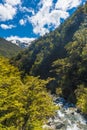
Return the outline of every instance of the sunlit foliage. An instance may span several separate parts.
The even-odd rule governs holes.
[[[9,64],[8,60],[3,58],[0,58],[0,129],[4,130],[4,129],[8,130],[12,129],[13,130],[29,130],[37,128],[37,127],[41,129],[41,126],[49,117],[54,115],[55,108],[52,102],[52,98],[51,98],[50,94],[47,93],[46,88],[46,84],[50,81],[48,80],[43,80],[39,79],[39,77],[28,76],[21,80],[20,74],[17,68],[16,68]]]

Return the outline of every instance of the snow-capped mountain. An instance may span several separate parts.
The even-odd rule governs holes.
[[[30,46],[28,45],[32,44],[30,43],[36,39],[34,38],[28,38],[24,37],[26,38],[22,38],[15,36],[10,36],[12,37],[8,37],[5,39],[13,43],[14,44],[15,44],[22,48],[26,48]]]

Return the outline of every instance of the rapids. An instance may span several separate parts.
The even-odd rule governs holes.
[[[43,125],[43,129],[46,130],[87,130],[87,119],[83,117],[83,116],[78,110],[75,105],[71,103],[67,103],[65,99],[64,101],[64,99],[59,97],[60,98],[55,98],[54,102],[56,106],[57,105],[60,106],[60,109],[56,111],[56,115],[52,118],[49,119],[47,124]]]

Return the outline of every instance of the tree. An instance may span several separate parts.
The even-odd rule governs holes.
[[[10,65],[8,60],[3,58],[0,58],[0,129],[5,130],[5,129],[8,130],[12,129],[13,130],[31,130],[41,129],[41,126],[49,117],[54,115],[55,107],[53,104],[51,96],[47,93],[46,88],[47,83],[48,85],[49,80],[42,80],[38,77],[28,76],[22,80],[18,69],[11,65]]]
[[[25,87],[24,93],[25,99],[25,105],[26,113],[24,117],[25,117],[25,121],[23,126],[23,130],[34,129],[36,130],[37,128],[37,127],[41,127],[41,126],[43,123],[44,122],[50,117],[54,115],[54,112],[56,107],[53,105],[51,96],[49,96],[51,95],[47,93],[46,89],[46,85],[49,81],[48,79],[47,81],[39,79],[39,77],[27,76],[24,81]],[[38,125],[39,123],[39,126]]]
[[[8,60],[3,58],[0,58],[0,120],[1,130],[2,128],[5,129],[3,128],[9,129],[14,127],[15,128],[16,126],[16,129],[22,125],[21,123],[23,119],[23,117],[22,116],[25,111],[25,109],[23,107],[22,97],[22,93],[24,86],[22,82],[21,83],[20,72],[19,74],[18,69],[10,65]]]
[[[56,79],[58,83],[58,87],[61,88],[62,88],[62,93],[64,97],[71,101],[76,102],[76,98],[75,91],[76,90],[78,85],[83,84],[87,85],[87,29],[85,29],[85,25],[82,24],[78,31],[77,30],[73,37],[73,41],[67,44],[65,47],[67,54],[68,55],[64,58],[61,58],[53,62],[53,65],[52,65],[54,73],[56,73]]]

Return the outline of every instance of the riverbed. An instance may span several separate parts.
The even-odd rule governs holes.
[[[60,106],[60,109],[56,111],[56,115],[48,120],[47,125],[46,123],[43,127],[44,130],[87,130],[87,120],[76,107],[74,104],[70,103],[67,102],[64,98],[58,97],[59,98],[55,98],[54,101],[55,105],[58,106],[56,105]]]

